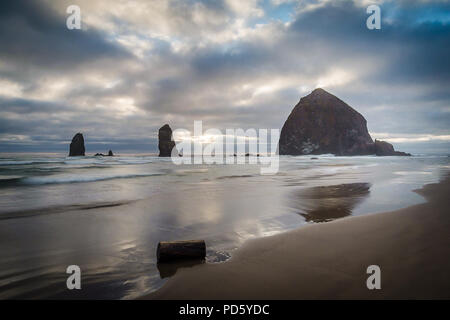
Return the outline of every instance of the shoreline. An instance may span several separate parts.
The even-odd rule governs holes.
[[[307,225],[298,229],[272,236],[249,240],[233,254],[232,258],[226,262],[218,264],[204,264],[189,268],[182,268],[160,289],[145,296],[141,299],[434,299],[450,299],[450,235],[450,210],[448,210],[450,189],[450,175],[436,184],[429,184],[415,191],[426,198],[427,202],[395,211],[342,218],[331,222]],[[366,272],[368,265],[379,265],[381,269],[381,290],[367,290],[366,281],[369,276]]]

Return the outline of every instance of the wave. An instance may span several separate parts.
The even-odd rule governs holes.
[[[63,163],[63,160],[61,159],[34,159],[32,160],[0,160],[0,166],[19,165],[42,164],[51,163]]]
[[[23,176],[15,175],[4,175],[0,176],[0,181],[16,180],[19,179],[23,178]]]
[[[8,175],[6,176],[0,176],[0,187],[7,187],[15,185],[19,183],[23,177],[24,176],[18,176]]]
[[[65,160],[64,163],[70,165],[76,165],[81,164],[79,165],[94,164],[101,164],[105,162],[99,159],[91,158],[87,158],[85,159],[81,159]]]
[[[0,220],[5,220],[30,217],[41,215],[45,215],[57,213],[63,213],[73,211],[83,211],[87,210],[107,208],[116,207],[129,204],[139,200],[134,200],[113,201],[105,202],[98,202],[83,204],[72,204],[66,205],[45,207],[33,209],[15,211],[0,213]]]
[[[134,178],[143,177],[155,176],[164,175],[161,173],[143,173],[141,174],[137,173],[135,174],[126,174],[100,175],[85,176],[75,175],[56,176],[56,175],[51,176],[31,177],[26,178],[22,180],[23,183],[32,185],[53,184],[75,183],[90,182],[109,180],[116,179]]]
[[[173,172],[178,175],[185,175],[193,173],[203,173],[208,172],[208,169],[206,168],[202,168],[200,169],[186,169],[174,170]]]
[[[170,157],[168,159],[156,157],[122,157],[118,156],[114,157],[88,156],[84,157],[70,157],[46,159],[44,158],[22,159],[10,159],[6,158],[0,159],[0,167],[30,165],[60,164],[65,167],[72,166],[78,166],[85,165],[83,166],[96,165],[131,165],[148,164],[158,162],[164,162],[171,161]]]
[[[130,159],[117,159],[118,162],[126,164],[143,164],[152,163],[155,161],[151,160],[149,160],[141,159],[143,160],[137,159],[136,160]]]
[[[17,165],[32,164],[36,162],[34,161],[16,161],[12,160],[14,161],[0,161],[0,166],[5,165]]]
[[[134,159],[130,158],[108,157],[97,157],[93,158],[87,158],[67,159],[63,162],[68,165],[91,165],[89,164],[105,165],[103,164],[110,165],[143,164],[152,163],[156,161],[153,159],[140,158]]]
[[[215,178],[218,180],[226,179],[243,178],[250,178],[255,176],[256,175],[251,175],[245,174],[247,175],[234,175],[222,176]]]

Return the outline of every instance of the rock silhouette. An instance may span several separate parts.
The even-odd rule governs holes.
[[[113,152],[111,151],[113,150],[109,150],[108,154],[98,153],[97,153],[93,156],[114,156]]]
[[[85,153],[84,138],[82,134],[83,133],[77,133],[73,138],[71,143],[70,146],[69,156],[85,156]]]
[[[279,142],[279,155],[333,154],[341,156],[348,155],[368,155],[372,154],[383,155],[407,155],[409,154],[394,151],[392,145],[385,142],[374,143],[367,129],[367,121],[362,115],[347,104],[335,96],[320,88],[318,88],[308,95],[302,98],[292,111],[285,123],[281,131]],[[392,147],[391,151],[388,145]]]
[[[378,156],[394,156],[392,155],[401,156],[411,156],[411,154],[403,152],[397,151],[395,151],[393,145],[387,142],[379,140],[375,140],[375,154]]]
[[[172,134],[172,130],[168,124],[165,124],[164,126],[159,129],[158,137],[159,141],[158,145],[160,153],[159,152],[159,157],[171,157],[172,150],[175,146],[175,142],[173,141]]]

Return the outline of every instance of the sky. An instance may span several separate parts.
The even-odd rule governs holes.
[[[157,130],[167,122],[173,129],[193,130],[194,120],[203,120],[203,128],[280,129],[299,99],[318,87],[323,88],[346,102],[365,117],[372,137],[389,141],[399,150],[416,153],[450,153],[450,1],[416,0],[333,1],[329,0],[105,0],[16,0],[0,2],[0,152],[68,152],[68,146],[75,133],[83,132],[87,154],[102,152],[157,152]],[[70,30],[66,27],[67,7],[75,4],[81,8],[81,30]],[[368,30],[366,7],[376,3],[381,9],[381,30]]]

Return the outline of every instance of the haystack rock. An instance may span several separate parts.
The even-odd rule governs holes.
[[[158,146],[160,152],[159,157],[171,157],[172,150],[175,146],[175,142],[173,141],[172,134],[172,130],[168,124],[165,124],[164,126],[159,129],[159,135],[158,133],[159,142]]]
[[[70,145],[70,149],[69,156],[85,156],[85,153],[84,138],[82,134],[83,133],[77,133],[73,138],[71,143]]]
[[[359,113],[340,99],[333,95],[322,89],[318,88],[308,95],[302,98],[292,111],[285,123],[282,129],[279,142],[279,155],[331,154],[343,156],[344,155],[365,155],[376,154],[376,146],[368,132],[366,119]],[[397,152],[388,154],[388,148],[383,148],[379,155],[403,155]]]

